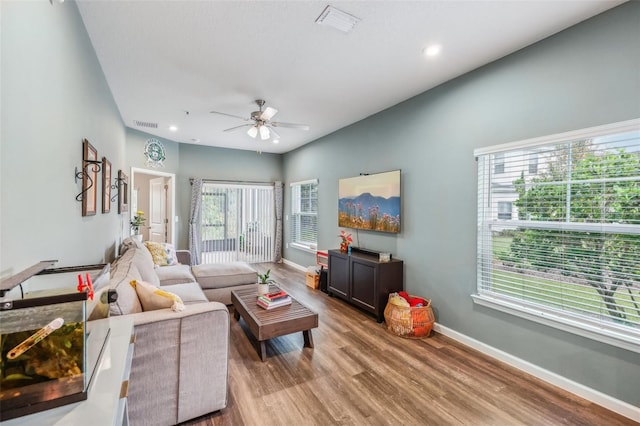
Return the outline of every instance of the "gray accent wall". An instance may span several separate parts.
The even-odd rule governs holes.
[[[1,69],[0,220],[0,276],[9,276],[41,260],[58,259],[57,267],[97,263],[113,259],[121,224],[115,202],[108,214],[101,214],[102,177],[99,173],[97,212],[95,216],[81,217],[81,203],[74,200],[82,185],[74,181],[74,169],[82,164],[82,139],[86,137],[97,150],[100,160],[104,155],[111,161],[113,177],[125,164],[125,129],[75,3],[65,3],[42,1],[1,1],[0,5],[1,49],[2,54]]]
[[[632,119],[640,117],[640,2],[629,2],[520,51],[433,89],[362,121],[284,155],[285,183],[312,178],[319,178],[319,248],[338,248],[337,205],[338,178],[397,169],[402,169],[402,232],[398,235],[354,232],[355,245],[391,253],[405,262],[405,288],[409,293],[432,299],[437,321],[442,325],[579,383],[636,406],[640,406],[640,355],[473,304],[470,296],[476,290],[476,208],[477,168],[473,153],[475,148]],[[302,265],[313,265],[315,261],[312,255],[289,247],[283,257]],[[288,195],[284,214],[291,212]],[[285,225],[285,243],[291,237]],[[447,61],[446,52],[439,60]]]
[[[252,182],[271,182],[282,180],[282,156],[278,154],[257,153],[253,151],[218,148],[189,144],[181,144],[179,152],[179,172],[176,178],[177,215],[181,218],[177,226],[177,233],[176,237],[179,247],[188,249],[188,219],[190,214],[191,185],[190,178],[202,178],[208,180],[218,180]]]

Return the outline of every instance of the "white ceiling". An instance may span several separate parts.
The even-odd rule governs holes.
[[[515,51],[624,2],[616,0],[458,1],[334,1],[330,5],[362,19],[348,35],[331,27],[316,24],[315,20],[329,3],[325,1],[126,1],[78,0],[78,7],[109,85],[126,126],[178,142],[278,153],[287,152]],[[280,110],[273,120],[309,124],[310,131],[278,128],[281,138],[278,144],[249,137],[244,130],[229,133],[222,130],[245,123],[239,119],[208,113],[213,110],[246,117],[257,108],[254,101],[259,98],[266,99],[266,105]],[[421,51],[431,43],[441,44],[443,50],[438,57],[426,58]],[[134,120],[158,123],[157,129],[135,126]],[[178,131],[170,132],[169,125],[177,125]]]

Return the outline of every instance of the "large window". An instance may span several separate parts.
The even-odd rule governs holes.
[[[623,123],[529,141],[476,150],[478,161],[478,235],[477,292],[473,297],[476,302],[602,341],[640,352],[640,119]],[[536,158],[536,174],[531,174],[531,158]],[[505,170],[509,170],[510,182],[504,182]]]
[[[317,241],[318,231],[317,227],[318,197],[318,180],[307,181],[291,183],[291,243],[294,247],[316,251]]]
[[[252,263],[273,261],[274,255],[275,225],[274,188],[270,185],[254,185],[238,183],[216,182],[205,182],[202,187],[201,222],[201,263],[220,263],[234,261],[244,261]]]

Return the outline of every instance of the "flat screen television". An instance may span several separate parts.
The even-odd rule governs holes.
[[[400,233],[401,213],[401,174],[399,169],[375,174],[361,175],[356,177],[339,179],[338,224],[341,227],[383,232]]]

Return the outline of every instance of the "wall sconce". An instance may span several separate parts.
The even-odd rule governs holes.
[[[81,170],[78,170],[77,165],[75,168],[75,183],[78,183],[79,180],[83,182],[83,186],[82,190],[76,197],[76,201],[82,201],[84,194],[92,188],[95,184],[94,180],[90,175],[100,173],[101,169],[102,161],[94,160],[83,159],[83,166]],[[91,166],[91,170],[87,169]]]
[[[119,176],[119,177],[114,178],[114,183],[115,184],[111,185],[112,193],[114,194],[111,198],[111,202],[115,202],[118,198],[119,191],[123,178]]]

